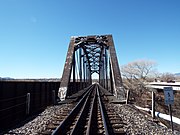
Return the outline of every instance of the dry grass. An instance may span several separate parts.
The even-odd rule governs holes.
[[[135,104],[142,107],[151,108],[151,92],[145,91],[144,91],[141,93],[139,93],[131,91],[130,96],[130,103]],[[169,111],[168,106],[165,105],[164,100],[164,93],[162,92],[156,92],[155,95],[155,104],[156,102],[155,109],[158,113],[159,112],[166,114],[169,114]],[[172,115],[178,118],[180,118],[180,92],[176,92],[175,94],[174,92],[174,104],[172,106]],[[162,120],[162,121],[166,126],[170,128],[170,122],[165,120]],[[180,131],[180,125],[178,125],[174,123],[174,129]]]

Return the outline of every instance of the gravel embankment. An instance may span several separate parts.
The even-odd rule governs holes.
[[[31,121],[27,123],[22,126],[15,129],[10,130],[6,135],[12,134],[23,135],[37,135],[41,132],[45,130],[47,125],[52,121],[54,115],[60,111],[64,106],[65,105],[60,105],[58,106],[59,105],[55,106],[47,107],[47,109],[46,109],[34,119]]]
[[[130,105],[117,105],[113,107],[115,108],[115,109],[119,114],[123,120],[124,123],[126,123],[125,127],[124,125],[125,132],[126,130],[127,135],[172,135],[171,129],[169,129],[158,124],[154,122],[153,122],[152,118],[148,115],[143,114],[132,106]],[[180,135],[180,132],[176,131],[174,131],[174,135]]]
[[[114,107],[115,109],[119,114],[122,118],[124,123],[126,124],[124,127],[124,129],[127,133],[127,135],[170,135],[172,134],[171,130],[157,124],[153,122],[151,118],[147,115],[145,115],[141,113],[130,105],[115,105]],[[22,135],[20,134],[27,135],[36,135],[40,132],[44,130],[46,127],[52,120],[53,114],[54,116],[56,112],[57,114],[61,108],[62,109],[64,106],[65,105],[58,105],[60,106],[55,106],[49,107],[43,112],[36,117],[36,118],[31,121],[27,123],[21,127],[14,129],[10,130],[8,134],[15,134]],[[175,133],[174,131],[174,135],[180,135],[180,133],[176,131]]]

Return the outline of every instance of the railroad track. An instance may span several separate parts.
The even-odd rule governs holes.
[[[67,104],[59,113],[54,116],[54,118],[53,122],[48,124],[46,130],[39,134],[47,135],[51,134],[52,135],[67,135],[65,134],[72,135],[94,135],[99,134],[110,135],[108,134],[114,135],[112,134],[119,135],[124,135],[125,133],[123,129],[123,124],[122,120],[118,114],[117,114],[113,108],[113,105],[111,105],[103,94],[103,91],[101,91],[101,87],[98,86],[98,84],[95,84],[91,87],[90,87],[80,100],[79,100],[77,104],[73,103]]]

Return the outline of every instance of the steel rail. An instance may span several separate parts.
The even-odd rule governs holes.
[[[108,128],[105,117],[105,115],[102,103],[99,91],[99,87],[96,88],[97,92],[98,100],[101,114],[103,122],[105,133],[105,135],[109,135]]]
[[[86,135],[90,135],[92,131],[91,132],[92,128],[92,122],[93,112],[95,108],[95,102],[96,104],[95,100],[97,99],[97,92],[95,89],[95,97],[94,95],[93,100],[91,106],[90,114],[87,128],[86,133]]]
[[[91,129],[92,125],[92,120],[94,108],[96,102],[95,101],[97,97],[96,94],[97,96],[97,92],[95,89],[95,95],[92,102],[91,107],[89,119],[87,128],[86,133],[86,135],[90,135],[91,133],[92,127]]]
[[[81,123],[83,120],[84,117],[85,119],[86,111],[88,111],[88,106],[89,108],[88,104],[89,106],[91,101],[90,99],[93,91],[90,91],[83,106],[81,110],[82,110],[79,116],[79,118],[78,118],[72,131],[70,134],[71,135],[76,135],[80,133],[79,130],[81,130],[82,131],[80,127],[82,123]],[[95,85],[95,87],[94,90],[96,87]]]
[[[86,99],[88,95],[93,89],[95,87],[90,87],[89,89],[83,97],[74,108],[66,118],[66,119],[63,120],[59,126],[55,129],[51,135],[55,135],[64,134],[65,130],[65,128],[68,124],[68,122],[72,120],[72,119],[76,117],[76,116],[79,112],[79,109],[80,111],[82,107],[84,102]]]

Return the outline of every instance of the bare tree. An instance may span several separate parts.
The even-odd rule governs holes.
[[[179,82],[180,82],[180,75],[178,75],[174,76],[176,77],[176,81]]]
[[[142,80],[143,82],[148,80],[146,79],[156,76],[158,74],[155,68],[156,64],[154,61],[146,60],[136,60],[138,61],[131,62],[126,65],[122,66],[122,69],[121,69],[123,77],[128,78],[126,79],[132,78],[130,79]]]
[[[162,73],[161,78],[160,76],[161,81],[168,82],[173,82],[171,81],[175,80],[175,75],[171,73],[167,72],[168,73]]]
[[[148,81],[151,78],[158,75],[158,74],[155,67],[156,67],[156,62],[149,60],[136,60],[138,61],[131,62],[126,65],[122,66],[121,70],[123,78],[123,83],[125,88],[128,90],[136,92],[136,94],[141,95],[142,91],[146,88],[145,87],[144,83]]]

